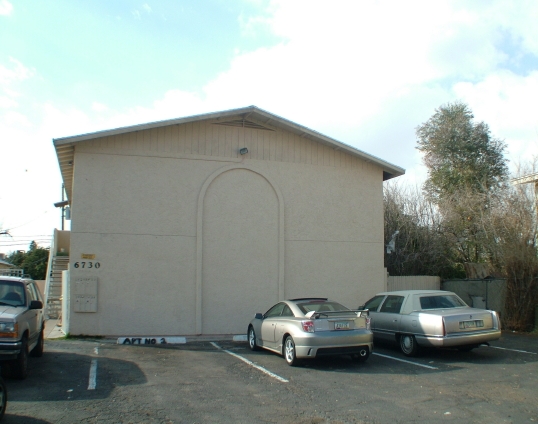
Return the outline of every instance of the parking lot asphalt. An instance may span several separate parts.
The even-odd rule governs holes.
[[[281,356],[265,351],[251,352],[246,343],[229,340],[195,341],[173,346],[121,345],[110,339],[47,339],[43,358],[29,358],[29,378],[23,381],[7,379],[9,398],[4,423],[51,423],[298,423],[302,424],[467,422],[472,423],[518,423],[538,421],[538,336],[505,332],[499,341],[466,353],[453,350],[428,350],[416,358],[406,358],[393,346],[376,345],[373,355],[364,364],[358,364],[345,357],[332,357],[306,362],[300,367],[289,367]]]

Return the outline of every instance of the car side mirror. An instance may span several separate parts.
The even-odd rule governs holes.
[[[263,319],[263,314],[259,313],[256,313],[255,315],[255,319]]]
[[[30,303],[29,308],[30,310],[37,309],[43,309],[43,305],[42,301],[38,300],[32,300]]]

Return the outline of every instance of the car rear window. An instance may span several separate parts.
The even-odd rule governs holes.
[[[421,309],[425,310],[432,309],[442,309],[462,307],[467,306],[461,299],[454,295],[436,295],[434,296],[421,296],[420,301]]]
[[[350,309],[336,302],[328,301],[312,301],[310,302],[298,303],[297,305],[301,311],[305,314],[311,311],[320,312],[328,312],[345,311],[349,311]]]

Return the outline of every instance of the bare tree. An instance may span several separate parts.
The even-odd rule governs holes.
[[[391,275],[437,275],[445,277],[452,277],[461,276],[453,266],[453,262],[451,258],[451,248],[442,232],[442,220],[437,207],[423,195],[419,188],[405,188],[395,183],[388,183],[384,188],[385,242],[387,249],[385,255],[385,265]]]
[[[506,327],[514,330],[525,331],[532,329],[534,312],[538,290],[538,262],[536,198],[532,185],[514,185],[505,191],[502,197],[492,205],[491,212],[484,226],[488,228],[487,236],[489,249],[491,254],[490,262],[500,274],[506,278],[505,314],[503,321]]]
[[[443,207],[443,228],[451,244],[457,253],[455,257],[458,261],[480,263],[489,263],[494,273],[506,279],[505,311],[503,317],[503,324],[509,329],[527,331],[533,327],[533,320],[538,284],[538,258],[536,204],[536,197],[532,185],[504,186],[495,192],[460,192],[447,200]]]

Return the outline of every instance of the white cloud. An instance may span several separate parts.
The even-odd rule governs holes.
[[[454,88],[455,93],[463,100],[471,105],[476,119],[485,122],[489,125],[492,135],[505,140],[509,156],[513,166],[534,156],[538,155],[538,118],[536,114],[538,107],[538,71],[533,72],[526,76],[519,76],[507,71],[500,71],[489,74],[484,80],[477,83],[459,83]]]
[[[16,89],[17,85],[22,82],[33,77],[35,71],[26,67],[20,62],[13,58],[9,58],[9,66],[0,65],[0,108],[9,111],[19,108],[19,103],[17,99],[20,97],[20,93]],[[11,115],[7,114],[1,119],[13,118]]]
[[[93,110],[97,112],[105,112],[109,110],[108,106],[98,102],[93,102],[91,106],[92,110]]]
[[[0,0],[0,16],[10,16],[13,11],[13,5],[7,0]]]
[[[152,13],[152,8],[146,3],[144,3],[141,7],[143,13],[150,14]],[[135,19],[140,20],[142,17],[142,13],[137,9],[136,9],[131,12],[133,16]]]
[[[0,64],[0,85],[2,86],[11,84],[17,81],[23,81],[30,78],[34,76],[35,70],[25,67],[21,62],[11,56],[9,59],[10,67],[5,66]]]
[[[17,107],[18,103],[12,98],[9,96],[0,96],[0,108],[5,109],[9,109]]]

